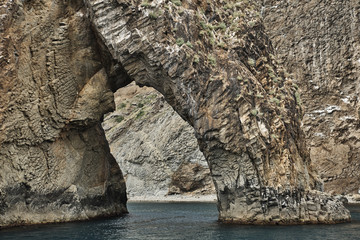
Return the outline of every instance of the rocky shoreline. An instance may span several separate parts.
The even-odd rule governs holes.
[[[346,195],[337,195],[336,198],[343,202],[345,204],[356,205],[360,204],[360,194],[350,194]]]
[[[203,195],[180,195],[175,195],[153,196],[130,196],[128,199],[128,203],[149,202],[159,202],[163,203],[172,202],[211,202],[216,203],[217,199],[215,194]],[[350,195],[352,194],[348,195],[336,195],[335,198],[341,201],[345,204],[354,205],[360,205],[360,194]]]
[[[195,196],[179,195],[175,195],[155,196],[139,196],[129,197],[128,202],[129,203],[150,202],[172,203],[177,202],[201,202],[212,203],[216,203],[216,195],[214,194],[212,195],[199,195]]]

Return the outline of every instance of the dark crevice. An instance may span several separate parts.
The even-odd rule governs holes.
[[[108,81],[111,91],[115,93],[118,89],[126,86],[132,82],[133,80],[128,74],[121,63],[112,57],[110,51],[99,36],[98,35],[96,30],[92,25],[92,32],[93,32],[96,39],[96,43],[98,52],[101,58],[102,65],[105,69],[106,72],[108,76]]]

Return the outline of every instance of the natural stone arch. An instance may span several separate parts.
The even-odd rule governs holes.
[[[160,91],[177,112],[194,127],[200,146],[208,161],[218,193],[219,220],[246,223],[267,223],[340,222],[349,220],[349,214],[342,204],[315,190],[321,185],[309,165],[309,156],[304,144],[299,122],[301,115],[295,90],[273,58],[271,46],[256,12],[256,3],[227,6],[245,13],[238,25],[231,29],[230,13],[214,11],[224,2],[218,1],[212,3],[184,1],[180,7],[169,1],[156,1],[146,4],[130,1],[85,1],[95,31],[104,46],[100,54],[82,1],[30,1],[22,3],[7,1],[1,3],[1,10],[4,14],[0,34],[3,41],[0,46],[3,57],[1,61],[0,142],[0,226],[78,220],[124,213],[126,200],[124,182],[119,168],[110,154],[100,124],[102,115],[113,107],[111,91],[133,80],[139,84],[152,86]],[[223,33],[227,28],[231,31],[228,38]]]
[[[270,41],[267,37],[258,14],[260,6],[256,3],[229,1],[226,8],[231,11],[220,11],[223,1],[207,2],[184,1],[179,5],[169,1],[158,1],[142,3],[133,1],[86,1],[90,16],[96,32],[114,59],[121,64],[127,75],[140,85],[152,86],[164,95],[169,104],[187,121],[194,127],[199,144],[208,162],[217,190],[218,200],[219,220],[243,223],[272,223],[341,222],[348,218],[348,212],[328,196],[314,190],[321,190],[321,182],[310,167],[310,158],[304,143],[303,134],[300,128],[301,108],[297,88],[286,75],[285,71],[276,63]],[[235,10],[243,13],[236,16]],[[238,26],[233,27],[234,20]]]

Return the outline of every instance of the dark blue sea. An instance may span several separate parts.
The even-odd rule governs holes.
[[[139,239],[148,240],[171,239],[184,239],[188,240],[197,239],[218,240],[241,239],[272,240],[270,239],[288,240],[297,239],[301,240],[308,239],[331,240],[360,239],[360,206],[349,206],[353,219],[352,223],[332,225],[276,226],[253,226],[227,225],[217,222],[217,212],[216,205],[211,203],[128,203],[129,214],[123,217],[83,222],[24,227],[2,230],[0,232],[0,240],[17,239],[26,239],[30,240],[47,239],[67,239],[71,240],[90,239]]]

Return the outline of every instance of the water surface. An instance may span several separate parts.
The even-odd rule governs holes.
[[[26,239],[30,240],[45,239],[69,239],[73,240],[88,239],[145,239],[149,240],[168,239],[214,239],[218,240],[241,239],[250,239],[265,240],[320,239],[334,240],[345,239],[360,239],[360,206],[350,206],[353,222],[348,224],[326,225],[280,226],[253,226],[227,225],[217,222],[217,212],[216,205],[212,203],[129,203],[128,207],[130,214],[124,217],[83,222],[47,225],[39,226],[30,226],[4,230],[0,231],[0,240],[17,239]]]

